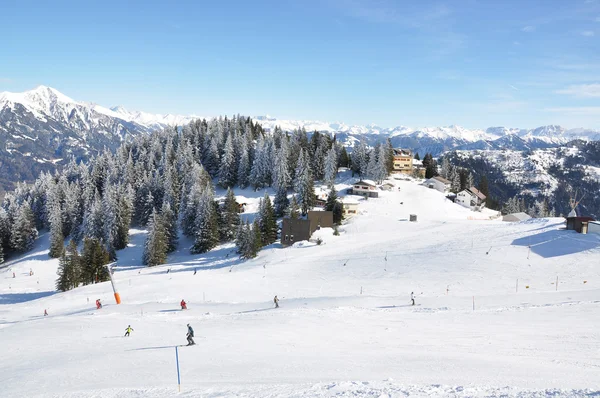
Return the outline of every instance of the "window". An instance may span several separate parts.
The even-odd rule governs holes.
[[[362,186],[362,189],[368,190],[369,188],[366,186]]]
[[[294,241],[294,235],[290,235],[290,241]]]
[[[285,241],[289,241],[289,235],[285,235]]]

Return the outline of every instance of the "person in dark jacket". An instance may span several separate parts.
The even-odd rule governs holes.
[[[275,295],[274,300],[273,299],[275,306],[275,308],[279,308],[279,300],[277,296],[278,295]]]
[[[193,339],[194,335],[194,333],[193,328],[189,325],[191,324],[187,324],[188,330],[186,335],[188,343],[188,345],[194,345],[195,343]]]

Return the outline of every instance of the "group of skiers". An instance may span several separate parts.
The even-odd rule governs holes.
[[[187,327],[187,331],[186,338],[188,343],[187,346],[195,345],[194,336],[194,330],[188,322]],[[125,331],[124,337],[128,337],[134,329],[129,324]],[[182,311],[187,309],[187,304],[183,298],[180,303]],[[273,300],[275,308],[279,308],[279,300],[276,294]],[[414,306],[415,304],[415,296],[414,292],[411,292],[411,305]],[[99,298],[96,301],[96,305],[98,309],[103,308]],[[46,309],[43,315],[47,315]]]

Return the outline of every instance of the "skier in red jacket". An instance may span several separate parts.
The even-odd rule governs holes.
[[[186,310],[187,308],[187,304],[183,298],[180,304],[181,305],[181,309],[183,310]]]

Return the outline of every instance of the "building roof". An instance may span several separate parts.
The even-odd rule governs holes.
[[[431,179],[433,179],[443,183],[444,184],[451,184],[451,181],[448,180],[440,176],[436,176]]]
[[[366,179],[365,180],[361,180],[353,184],[356,185],[369,185],[374,187],[378,186],[377,185],[374,181]]]
[[[520,221],[524,221],[530,219],[531,217],[527,214],[523,212],[516,212],[518,213],[513,213],[503,216],[503,221],[514,221],[512,220]]]
[[[472,187],[467,189],[480,199],[483,200],[487,199],[485,198],[487,197],[476,188],[474,187]]]
[[[593,217],[587,216],[578,216],[574,217],[567,217],[567,219],[575,219],[575,220],[584,222],[588,221],[596,221]]]
[[[345,197],[340,197],[339,200],[344,204],[354,204],[358,205],[359,203],[358,197],[344,196]]]
[[[394,148],[393,151],[395,156],[412,156],[412,151],[408,149]]]

